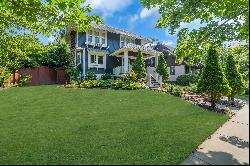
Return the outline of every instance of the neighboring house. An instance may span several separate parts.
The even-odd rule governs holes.
[[[94,24],[91,29],[90,29],[85,32],[77,32],[66,29],[66,33],[67,39],[70,43],[73,57],[72,58],[76,66],[79,66],[81,70],[81,76],[83,77],[89,72],[94,72],[97,76],[97,78],[100,78],[102,74],[107,73],[111,74],[114,77],[122,77],[125,72],[131,71],[139,49],[142,51],[147,69],[147,78],[149,86],[153,86],[150,81],[156,82],[158,85],[162,85],[162,78],[156,72],[156,68],[158,64],[158,57],[162,51],[161,47],[156,47],[150,46],[150,40],[130,32],[105,25],[96,25]],[[179,72],[178,66],[175,69],[175,73],[186,74],[182,72],[183,69]],[[171,77],[170,80],[171,81],[176,79]],[[170,72],[173,72],[174,69],[171,68]]]
[[[176,56],[174,56],[173,51],[174,53],[174,48],[164,44],[158,43],[154,46],[154,49],[158,51],[163,53],[168,66],[168,71],[170,76],[169,81],[176,81],[176,78],[179,76],[184,75],[189,73],[193,74],[197,71],[199,72],[202,66],[201,64],[191,65],[193,66],[188,65],[187,62],[189,58],[185,58],[180,64],[176,63]]]

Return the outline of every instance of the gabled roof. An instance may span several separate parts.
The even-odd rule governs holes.
[[[124,30],[113,27],[103,24],[99,25],[95,24],[92,24],[93,27],[98,29],[107,31],[113,33],[124,35],[132,37],[138,39],[146,40],[149,41],[149,39],[143,37],[131,32]]]

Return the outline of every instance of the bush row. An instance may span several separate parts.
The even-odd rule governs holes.
[[[86,80],[81,82],[79,86],[78,83],[73,81],[70,85],[67,85],[67,87],[72,87],[89,88],[106,88],[117,89],[132,90],[145,89],[148,87],[143,83],[141,82],[125,81],[121,79],[118,79],[114,80]]]

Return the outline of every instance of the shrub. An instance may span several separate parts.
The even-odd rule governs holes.
[[[124,81],[129,82],[137,82],[138,80],[137,74],[132,70],[131,72],[128,72],[124,74]]]
[[[86,80],[82,82],[81,81],[80,87],[85,88],[89,88],[100,87],[101,86],[101,82],[98,80]]]
[[[178,85],[183,86],[188,86],[188,85],[197,83],[199,76],[195,74],[196,75],[190,74],[185,74],[187,75],[182,75],[177,77],[176,82]]]
[[[141,51],[142,50],[138,50],[138,53],[132,69],[136,74],[138,79],[140,79],[145,78],[146,74],[145,61],[144,63],[143,55]]]
[[[96,80],[97,77],[95,73],[93,72],[88,72],[85,77],[85,80]]]
[[[111,88],[116,89],[122,89],[123,87],[124,85],[125,87],[125,82],[124,81],[120,79],[115,79],[117,80],[112,81],[111,86]]]
[[[21,74],[20,79],[18,82],[18,86],[26,86],[31,77],[29,74]]]
[[[234,101],[235,94],[236,95],[238,95],[244,92],[245,84],[242,76],[239,72],[238,68],[237,63],[233,55],[231,54],[229,54],[227,58],[226,63],[225,71],[226,77],[229,83],[230,88],[231,86],[231,91],[229,95],[228,94],[228,99]]]
[[[144,83],[138,82],[128,82],[130,83],[125,82],[123,87],[121,88],[128,90],[133,90],[146,89],[146,85]]]
[[[11,75],[11,74],[8,70],[4,69],[1,69],[0,72],[0,87],[4,87],[4,84],[6,81]]]
[[[79,81],[80,77],[80,68],[75,66],[70,66],[66,68],[66,72],[69,77],[71,83],[72,80],[73,81]]]
[[[202,74],[201,77],[198,82],[197,87],[197,92],[200,93],[206,93],[210,95],[211,106],[215,109],[215,103],[218,102],[221,96],[229,94],[231,89],[229,86],[228,82],[223,72],[222,66],[220,62],[219,55],[217,49],[211,46],[210,46],[207,53],[206,62],[205,60],[205,65],[202,70]]]
[[[173,87],[171,94],[178,97],[182,97],[184,92],[182,88],[180,87]]]
[[[159,62],[156,70],[157,72],[158,73],[162,76],[163,82],[167,82],[167,81],[169,78],[169,74],[168,72],[166,60],[165,61],[164,55],[162,52],[159,57]]]
[[[111,78],[111,74],[106,73],[101,76],[101,80],[110,80]]]

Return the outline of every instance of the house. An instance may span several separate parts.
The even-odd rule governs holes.
[[[156,68],[158,64],[158,58],[160,54],[163,50],[159,47],[155,47],[150,45],[150,40],[148,39],[130,32],[109,26],[105,25],[99,25],[93,24],[92,28],[84,32],[79,32],[66,30],[67,37],[70,42],[73,57],[72,58],[76,66],[79,66],[81,71],[81,76],[83,77],[89,72],[94,72],[97,76],[97,78],[100,78],[102,74],[107,73],[111,74],[114,77],[122,77],[125,72],[131,71],[139,49],[142,51],[145,62],[147,69],[147,81],[150,86],[162,86],[162,79],[160,75],[156,72]],[[175,72],[179,74],[184,74],[181,68],[179,73],[179,67],[175,67]],[[172,74],[171,80],[175,80],[175,74],[172,73],[173,68],[171,67],[170,71]]]
[[[171,81],[176,81],[177,77],[181,76],[182,75],[189,74],[187,73],[195,74],[195,72],[200,72],[201,68],[202,68],[202,64],[195,64],[191,66],[192,65],[188,65],[187,61],[190,59],[188,57],[184,58],[184,59],[180,64],[176,63],[176,57],[173,52],[174,52],[174,48],[170,46],[161,43],[157,43],[154,47],[154,49],[158,51],[163,53],[168,66],[168,72],[170,76],[168,81],[173,82]]]

